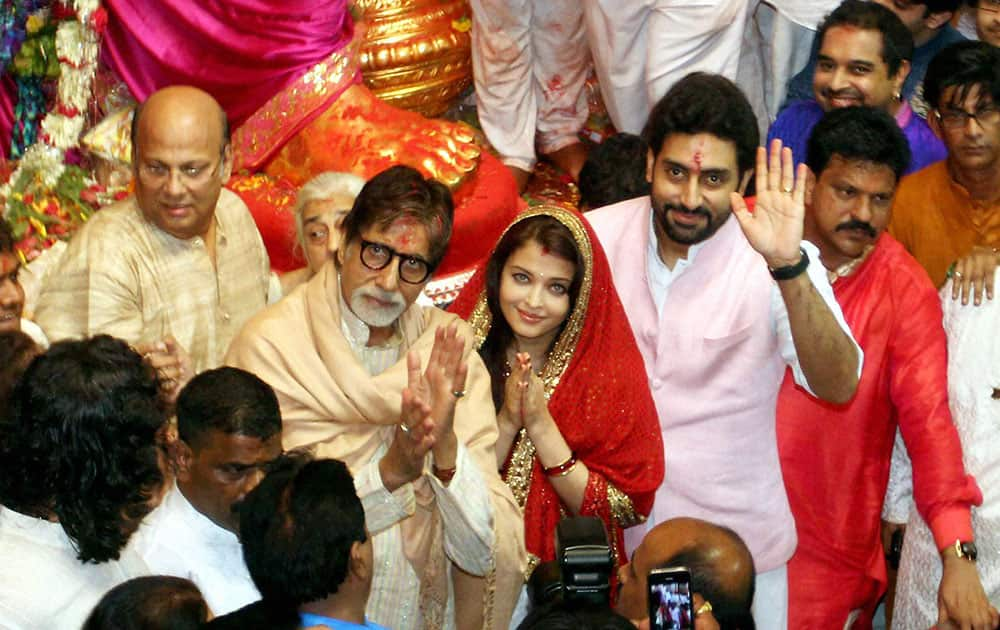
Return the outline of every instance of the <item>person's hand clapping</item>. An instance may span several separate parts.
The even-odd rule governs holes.
[[[435,423],[431,416],[431,408],[412,387],[403,388],[400,419],[392,442],[386,454],[379,463],[379,470],[384,486],[391,491],[420,477],[423,472],[426,455],[435,443]],[[414,351],[407,356],[408,367],[411,372],[415,370],[419,373],[419,357]]]

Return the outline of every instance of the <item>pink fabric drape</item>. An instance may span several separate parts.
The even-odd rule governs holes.
[[[17,88],[10,74],[4,74],[0,80],[0,151],[3,158],[8,158],[10,154],[11,140],[14,121],[14,111],[16,100]]]
[[[199,87],[215,96],[227,113],[234,127],[239,125],[270,98],[313,66],[349,43],[353,35],[353,25],[345,0],[105,0],[109,21],[103,44],[102,58],[125,82],[138,99],[143,100],[159,88],[173,84],[187,84]]]

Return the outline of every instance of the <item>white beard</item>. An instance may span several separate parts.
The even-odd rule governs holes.
[[[407,305],[402,296],[396,292],[386,292],[376,288],[357,288],[352,293],[350,303],[351,309],[358,318],[370,327],[383,328],[390,326],[399,318],[406,309]],[[370,296],[382,301],[392,301],[391,307],[374,307],[365,297]]]

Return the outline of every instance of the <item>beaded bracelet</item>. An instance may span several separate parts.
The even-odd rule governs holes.
[[[555,466],[547,468],[543,467],[544,474],[549,477],[562,477],[568,475],[575,468],[577,461],[575,454],[571,453],[570,457],[564,462]]]

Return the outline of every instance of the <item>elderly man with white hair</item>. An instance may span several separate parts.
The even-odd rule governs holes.
[[[303,252],[307,265],[300,269],[284,274],[280,277],[282,294],[286,295],[299,285],[311,278],[327,261],[332,259],[341,241],[341,223],[352,206],[356,197],[365,183],[364,179],[354,174],[339,172],[323,172],[314,177],[301,187],[297,195],[294,213],[298,247]]]

